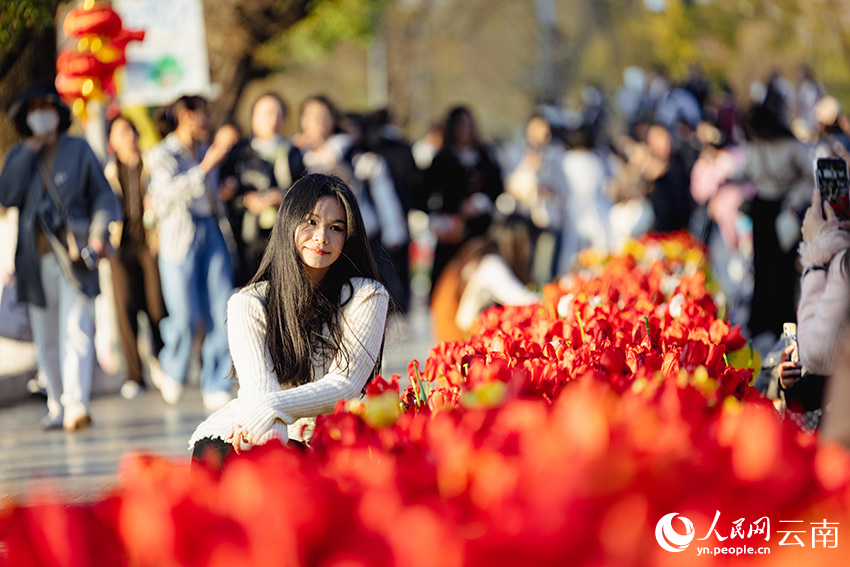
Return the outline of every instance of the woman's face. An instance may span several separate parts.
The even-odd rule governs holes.
[[[205,107],[201,107],[196,110],[192,110],[186,109],[180,112],[178,119],[178,127],[184,126],[192,136],[193,140],[198,141],[206,141],[209,137],[208,125],[209,119],[207,111]]]
[[[137,136],[130,122],[123,118],[116,120],[113,124],[109,134],[109,144],[116,153],[121,156],[127,155],[138,151],[137,140]]]
[[[474,127],[473,122],[470,116],[466,114],[462,114],[459,118],[455,126],[455,141],[458,147],[463,148],[473,147],[475,141],[474,136]]]
[[[27,113],[26,122],[33,135],[40,136],[51,134],[57,131],[60,123],[60,117],[55,104],[47,99],[36,99],[29,101],[27,107]]]
[[[270,96],[266,96],[259,99],[255,104],[252,115],[252,132],[257,138],[264,139],[268,139],[273,137],[278,134],[284,122],[283,114],[283,110],[277,100]]]
[[[308,101],[305,106],[301,118],[301,128],[302,132],[306,137],[325,140],[333,133],[333,118],[330,110],[322,103],[318,101]]]
[[[537,149],[541,149],[548,145],[551,140],[551,129],[548,123],[543,118],[535,117],[528,122],[526,129],[526,140],[530,147]]]
[[[328,195],[319,199],[314,208],[301,223],[295,231],[295,243],[297,252],[303,263],[308,274],[314,282],[319,283],[327,273],[333,263],[340,257],[346,239],[347,227],[345,210],[337,199]]]

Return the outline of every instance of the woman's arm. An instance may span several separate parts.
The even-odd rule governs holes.
[[[186,207],[194,200],[204,196],[206,189],[206,175],[200,165],[195,166],[183,172],[180,171],[177,159],[162,146],[157,146],[150,151],[147,157],[147,163],[150,173],[150,182],[149,189],[156,207],[158,216],[162,218],[167,215],[167,211],[174,207]]]
[[[800,246],[800,262],[804,270],[801,285],[801,296],[797,312],[799,348],[800,359],[809,372],[826,375],[830,373],[837,339],[847,307],[849,282],[842,268],[842,260],[850,243],[850,233],[840,228],[842,224],[837,219],[829,206],[822,206],[819,192],[815,190],[812,196],[812,205],[806,214],[802,228],[803,242]]]
[[[359,289],[344,310],[343,319],[343,336],[340,354],[332,361],[328,373],[317,381],[290,389],[266,394],[249,406],[240,422],[251,438],[257,439],[263,436],[277,418],[290,425],[299,419],[331,412],[338,401],[357,397],[372,374],[382,346],[388,303],[388,292],[377,283],[369,283]],[[343,351],[347,353],[347,358],[343,355]]]
[[[797,313],[800,360],[809,372],[825,375],[829,375],[842,322],[846,313],[848,292],[850,284],[841,266],[845,252],[840,252],[829,261],[827,270],[817,269],[807,271],[801,282],[801,296]]]
[[[0,174],[0,205],[7,207],[22,207],[30,177],[35,170],[34,163],[38,154],[22,143],[13,147],[9,152],[5,163]]]
[[[404,215],[398,195],[388,172],[385,160],[375,153],[370,152],[360,156],[355,165],[355,173],[359,178],[368,180],[372,199],[381,224],[381,240],[384,247],[390,250],[400,247],[407,241],[407,220]]]
[[[83,168],[86,184],[84,188],[90,207],[90,214],[91,222],[89,228],[89,237],[105,241],[108,235],[109,222],[121,220],[123,216],[123,211],[114,191],[105,176],[96,156],[87,142],[80,140],[80,149],[84,163]]]
[[[500,256],[491,253],[481,260],[470,279],[461,297],[455,319],[458,326],[465,331],[469,330],[472,325],[481,312],[481,305],[478,297],[479,293],[483,292],[501,305],[525,305],[540,302],[540,296],[526,288]],[[473,298],[467,295],[468,289]]]
[[[280,391],[279,382],[266,346],[267,317],[261,299],[245,291],[233,295],[229,300],[227,306],[227,320],[226,325],[231,356],[239,385],[238,396],[240,400],[252,400],[260,398],[266,394]]]

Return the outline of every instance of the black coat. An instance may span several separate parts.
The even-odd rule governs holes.
[[[484,146],[479,146],[476,150],[478,154],[477,164],[470,168],[464,167],[454,152],[446,149],[440,151],[435,157],[430,167],[425,173],[423,197],[420,203],[422,210],[431,213],[459,213],[461,202],[476,193],[484,193],[494,201],[504,191],[500,167]],[[481,219],[468,219],[468,236],[478,236],[485,232],[489,223],[489,216],[485,222]]]

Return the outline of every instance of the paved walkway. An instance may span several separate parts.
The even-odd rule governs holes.
[[[123,455],[130,451],[139,451],[188,461],[187,441],[194,429],[205,417],[199,390],[194,386],[187,389],[181,402],[176,406],[167,405],[156,390],[150,388],[141,396],[133,400],[124,400],[111,387],[111,392],[95,396],[92,401],[91,411],[94,422],[91,428],[75,433],[60,431],[43,432],[38,422],[47,411],[43,398],[27,397],[12,404],[0,400],[0,499],[30,495],[42,488],[58,489],[69,501],[94,499],[118,479],[118,465]],[[408,362],[412,359],[424,361],[432,344],[429,315],[421,305],[410,315],[407,326],[395,324],[388,325],[385,347],[385,373],[405,375]]]

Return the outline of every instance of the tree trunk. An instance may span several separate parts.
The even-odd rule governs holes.
[[[309,0],[257,0],[241,3],[237,0],[203,0],[209,53],[211,81],[222,89],[220,94],[210,105],[212,124],[220,124],[226,120],[231,119],[247,84],[262,71],[255,68],[254,54],[258,47],[290,27],[306,15]]]
[[[17,44],[7,47],[0,55],[0,62],[9,62],[5,69],[0,63],[0,107],[5,112],[16,97],[29,86],[37,82],[51,82],[55,80],[56,72],[56,32],[54,27],[48,29],[35,31],[26,31]],[[6,153],[20,138],[12,124],[4,118],[0,122],[0,162],[4,162]]]

